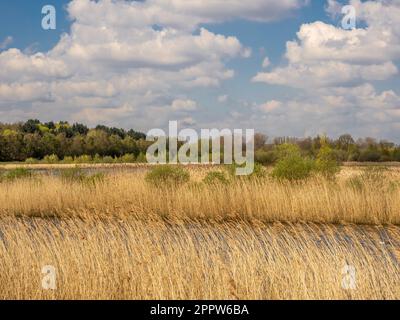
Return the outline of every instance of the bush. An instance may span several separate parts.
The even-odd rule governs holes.
[[[86,163],[91,163],[92,161],[92,157],[89,155],[81,155],[83,156],[75,157],[74,162],[75,163],[83,164]]]
[[[167,165],[163,165],[155,167],[148,172],[146,176],[146,181],[154,186],[158,187],[171,186],[176,186],[184,184],[190,180],[190,175],[187,171],[180,167],[173,166]]]
[[[210,171],[212,172],[208,172],[206,176],[203,180],[203,182],[209,185],[216,185],[221,184],[225,185],[229,183],[229,181],[224,172],[218,171]]]
[[[317,171],[318,172],[325,177],[329,179],[333,179],[340,170],[340,168],[339,164],[336,159],[336,155],[334,151],[329,147],[325,146],[320,149],[320,150],[315,163],[315,167]]]
[[[66,164],[70,164],[74,162],[74,161],[73,157],[69,156],[68,156],[64,157],[64,158],[62,162]]]
[[[46,155],[43,160],[44,163],[49,164],[55,164],[59,162],[59,159],[57,155],[53,154],[51,155]]]
[[[134,155],[132,154],[127,154],[123,155],[120,159],[119,158],[120,162],[125,163],[134,163],[136,160]]]
[[[314,168],[314,162],[310,159],[306,159],[299,156],[292,156],[294,157],[289,157],[279,160],[275,166],[272,172],[272,177],[279,179],[285,179],[291,181],[297,180],[301,180],[309,178]]]
[[[144,153],[141,153],[137,156],[136,161],[138,163],[147,163],[146,155]]]
[[[103,156],[102,162],[107,164],[111,163],[115,163],[115,159],[113,157],[109,156],[105,156],[104,158]]]
[[[310,159],[302,157],[300,149],[297,145],[288,144],[284,144],[277,147],[277,152],[279,159],[274,168],[272,172],[272,177],[282,180],[282,179],[292,181],[296,180],[300,180],[308,178],[311,174],[315,166],[314,161]]]
[[[276,154],[272,151],[269,151],[259,150],[255,152],[255,162],[264,165],[269,165],[274,164],[277,158]]]

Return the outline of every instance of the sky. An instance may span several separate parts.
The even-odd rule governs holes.
[[[117,0],[5,0],[0,2],[0,122],[13,122],[36,118],[42,121],[59,121],[82,122],[91,126],[102,124],[146,131],[155,128],[167,128],[169,121],[178,121],[181,128],[205,129],[209,128],[254,129],[271,137],[282,136],[304,137],[325,134],[336,137],[347,132],[358,138],[368,136],[400,142],[400,28],[400,2],[396,0],[361,1],[311,0],[147,0],[139,1]],[[56,10],[56,30],[42,29],[42,8],[52,4]],[[347,31],[342,26],[342,8],[350,4],[355,11],[356,27]]]

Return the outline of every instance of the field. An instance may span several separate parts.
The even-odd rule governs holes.
[[[316,176],[297,182],[286,182],[271,178],[267,171],[264,177],[230,178],[224,183],[205,183],[204,178],[211,171],[226,171],[221,167],[186,167],[191,176],[188,182],[177,185],[156,186],[145,179],[150,168],[143,166],[121,166],[70,168],[61,166],[31,167],[32,172],[20,171],[0,181],[0,299],[292,299],[400,299],[400,168],[395,166],[384,169],[345,166],[334,180]],[[53,266],[56,271],[56,290],[43,290],[43,266]],[[13,166],[2,167],[5,172],[13,172]]]

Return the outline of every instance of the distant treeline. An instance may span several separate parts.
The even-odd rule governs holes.
[[[126,159],[145,161],[145,155],[148,147],[153,142],[147,142],[145,133],[100,125],[94,128],[90,128],[83,124],[78,123],[70,124],[66,122],[53,122],[43,123],[38,120],[29,120],[25,122],[10,124],[0,124],[0,162],[24,161],[31,159],[41,160],[50,157],[61,160],[66,158],[97,159],[107,158],[122,159],[126,155],[130,155]],[[295,144],[300,148],[304,156],[315,158],[323,146],[329,146],[338,161],[380,162],[389,161],[400,161],[400,146],[388,141],[378,141],[372,138],[354,140],[352,136],[345,134],[336,139],[331,139],[324,136],[319,136],[312,138],[276,138],[272,141],[262,134],[256,134],[255,141],[255,157],[257,162],[264,164],[273,164],[277,158],[276,146],[286,143]]]

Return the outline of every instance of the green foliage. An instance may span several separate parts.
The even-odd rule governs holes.
[[[302,180],[308,178],[311,174],[314,168],[315,168],[315,164],[313,160],[307,158],[303,158],[299,147],[295,145],[288,144],[284,144],[277,148],[277,152],[279,156],[279,159],[274,168],[272,172],[272,177],[281,180],[287,180],[291,181]]]
[[[210,171],[212,172],[208,172],[206,176],[203,180],[204,183],[210,185],[227,185],[229,182],[229,180],[226,176],[225,172],[217,171]]]
[[[136,162],[139,163],[147,163],[146,155],[144,153],[140,153],[136,159]]]
[[[176,166],[165,165],[161,165],[155,167],[148,172],[146,176],[146,181],[152,185],[158,187],[165,187],[178,186],[187,183],[190,179],[190,174],[184,169],[180,167]]]
[[[62,162],[65,164],[72,164],[74,161],[73,157],[69,156],[65,156]]]
[[[31,171],[25,168],[16,168],[16,169],[5,171],[0,175],[0,181],[12,181],[20,179],[31,178],[33,175]]]
[[[255,152],[255,162],[264,165],[270,165],[276,162],[277,156],[273,151],[269,151],[259,150]]]
[[[75,157],[74,162],[75,163],[81,164],[90,163],[92,162],[92,157],[89,155],[82,155],[78,157]]]
[[[43,160],[44,163],[49,164],[57,164],[59,161],[59,159],[57,155],[53,154],[51,155],[45,156]]]
[[[340,170],[340,166],[337,160],[336,159],[336,153],[330,147],[326,145],[321,148],[318,154],[315,164],[315,168],[320,174],[329,179],[333,179]]]
[[[125,163],[135,163],[136,160],[134,154],[126,154],[122,156],[119,160],[120,162]]]
[[[111,164],[111,163],[115,163],[115,159],[114,158],[110,156],[107,156],[103,158],[102,163]]]
[[[372,150],[366,150],[362,152],[361,153],[358,158],[358,161],[363,162],[377,162],[381,160],[381,155],[378,151]]]

